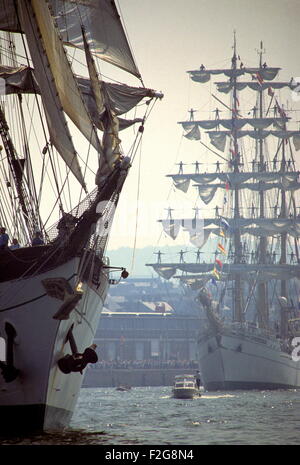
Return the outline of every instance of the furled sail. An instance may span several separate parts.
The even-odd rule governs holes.
[[[181,222],[178,220],[170,218],[171,219],[162,220],[162,225],[165,232],[167,234],[174,240],[176,239],[180,230]]]
[[[223,152],[225,151],[226,143],[226,134],[225,134],[221,132],[214,132],[213,134],[209,132],[210,142],[214,147]]]
[[[270,172],[264,171],[266,172],[224,172],[197,174],[199,173],[191,174],[183,174],[167,175],[167,176],[173,178],[174,186],[179,189],[187,192],[191,181],[198,183],[196,184],[206,185],[218,180],[225,184],[225,187],[232,188],[240,185],[251,179],[258,182],[270,183],[276,181],[281,182],[283,186],[293,185],[297,180],[299,176],[299,172]]]
[[[153,90],[141,87],[140,88],[126,85],[124,84],[118,84],[101,81],[101,85],[106,97],[109,101],[109,105],[114,114],[118,116],[123,114],[129,111],[137,105],[143,98],[148,97],[152,98],[158,95]],[[77,80],[84,99],[94,123],[99,129],[103,129],[101,119],[101,115],[97,110],[95,99],[94,99],[91,87],[91,83],[89,79],[77,76]],[[120,130],[127,125],[120,124]]]
[[[14,93],[32,93],[39,92],[39,87],[34,75],[33,71],[30,67],[26,66],[13,67],[0,65],[0,78],[5,81],[5,93],[6,95]]]
[[[287,191],[292,191],[300,189],[300,183],[296,181],[286,183],[266,183],[262,184],[256,183],[243,183],[238,187],[241,189],[248,189],[254,191],[266,191],[272,189],[279,189]],[[209,203],[213,198],[218,188],[227,189],[227,183],[223,184],[212,184],[207,187],[201,186],[203,185],[198,186],[198,193],[201,198],[205,203]]]
[[[176,238],[182,228],[190,233],[190,242],[196,246],[201,247],[205,244],[211,233],[218,235],[222,235],[220,231],[224,231],[222,220],[225,220],[228,226],[226,230],[226,236],[232,236],[237,229],[242,234],[250,234],[254,236],[274,236],[286,233],[293,237],[300,237],[300,218],[230,218],[217,217],[213,218],[207,218],[193,219],[187,218],[172,220],[160,220],[163,226],[164,231],[174,239]],[[174,229],[177,231],[174,236]]]
[[[273,264],[247,264],[246,268],[244,264],[227,264],[225,263],[222,268],[222,272],[221,277],[224,274],[228,280],[232,274],[232,279],[234,279],[234,275],[239,274],[245,279],[249,279],[251,275],[256,277],[257,281],[264,282],[269,281],[274,279],[287,280],[294,278],[300,279],[300,265],[277,264],[275,268]],[[175,276],[177,270],[186,273],[195,273],[194,279],[197,279],[198,273],[205,273],[206,274],[211,273],[214,268],[214,264],[200,263],[178,263],[174,264],[165,263],[161,264],[151,264],[155,271],[166,279],[169,279]],[[201,274],[200,277],[205,277]]]
[[[197,125],[193,124],[195,125],[190,125],[190,128],[189,126],[185,135],[184,135],[187,139],[192,140],[200,140],[201,138],[200,131]]]
[[[235,137],[239,138],[247,136],[257,140],[261,139],[262,140],[271,135],[280,139],[286,139],[293,138],[293,142],[296,150],[300,150],[300,131],[286,130],[279,131],[263,130],[250,131],[244,130],[238,130]],[[220,150],[224,151],[226,143],[226,138],[231,136],[231,131],[212,131],[207,133],[209,134],[211,144],[218,148]]]
[[[154,265],[151,265],[156,272],[162,277],[165,279],[169,279],[173,277],[174,276],[176,272],[176,268],[172,266],[166,266],[158,265],[152,264]]]
[[[210,203],[214,197],[215,193],[216,193],[219,186],[220,185],[215,185],[211,186],[198,186],[198,192],[200,197],[202,201],[206,204]]]
[[[239,138],[247,136],[257,140],[260,139],[264,139],[271,135],[278,138],[282,139],[286,139],[294,137],[298,140],[300,137],[300,131],[293,130],[271,131],[259,130],[255,131],[239,130],[237,132],[237,137]],[[230,136],[232,131],[213,131],[208,133],[212,138],[219,136]]]
[[[105,90],[106,98],[109,99],[109,106],[116,115],[121,115],[129,111],[133,108],[145,97],[160,97],[154,90],[141,87],[134,87],[123,84],[119,84],[101,81],[101,85]],[[40,93],[39,86],[35,78],[34,70],[27,66],[16,67],[4,66],[0,66],[0,78],[5,81],[5,91],[6,95],[14,93]],[[104,129],[101,120],[103,114],[99,114],[91,86],[91,82],[89,78],[79,76],[75,76],[76,80],[89,113],[94,123],[98,129]],[[119,118],[120,131],[121,130],[136,122],[142,122],[139,118],[132,120],[123,120]]]
[[[197,70],[188,71],[192,80],[201,83],[205,83],[209,81],[212,75],[223,74],[231,78],[241,76],[245,74],[257,75],[258,72],[262,79],[270,81],[274,79],[277,75],[280,68],[271,68],[267,67],[265,68],[242,68],[238,69],[234,68],[226,69],[215,69],[217,70],[210,69],[206,70],[205,68]]]
[[[229,130],[238,129],[242,129],[247,123],[251,126],[256,129],[264,129],[272,125],[281,125],[287,122],[289,118],[242,118],[238,119],[221,119],[207,120],[197,121],[179,122],[186,131],[191,131],[194,126],[198,126],[204,129],[208,130],[217,128],[221,126]]]
[[[293,90],[297,87],[297,83],[292,81],[286,82],[262,82],[260,83],[256,81],[252,81],[248,82],[236,82],[236,90],[240,91],[248,88],[255,91],[263,91],[271,89],[281,89],[287,87]],[[230,81],[228,82],[217,82],[215,83],[217,87],[218,91],[226,94],[233,90],[233,86]]]

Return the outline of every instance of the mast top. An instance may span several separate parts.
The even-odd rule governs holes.
[[[262,55],[266,53],[266,51],[263,46],[263,41],[260,41],[260,49],[256,49],[257,54],[258,54],[260,59],[259,60],[259,67],[261,68],[266,67],[266,63],[263,64],[262,61]]]
[[[236,62],[237,58],[236,53],[236,30],[233,31],[234,38],[233,49],[232,66],[234,69],[236,66]]]

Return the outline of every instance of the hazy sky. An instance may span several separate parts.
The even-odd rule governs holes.
[[[162,91],[166,97],[157,103],[146,126],[141,155],[137,233],[137,247],[152,245],[157,248],[168,243],[174,245],[171,239],[166,239],[156,219],[165,217],[167,207],[182,208],[189,205],[184,194],[175,193],[166,174],[178,172],[177,163],[182,160],[190,164],[197,159],[208,163],[205,169],[212,169],[217,158],[208,152],[197,142],[186,141],[182,136],[182,129],[177,122],[188,118],[188,111],[191,107],[198,109],[197,119],[210,119],[209,111],[217,107],[216,102],[211,102],[210,92],[216,93],[213,81],[224,80],[224,76],[212,80],[211,87],[191,81],[186,71],[199,68],[202,62],[207,68],[229,67],[232,54],[233,33],[236,29],[237,51],[245,66],[258,66],[257,50],[262,39],[265,49],[264,60],[271,66],[282,67],[278,80],[288,80],[292,77],[300,77],[300,43],[299,38],[300,0],[119,0],[119,4],[136,60],[146,86]],[[122,194],[109,245],[111,249],[134,245],[138,190],[138,177],[139,159],[136,159]],[[189,245],[187,237],[183,241]],[[194,190],[192,198],[197,197]],[[193,205],[189,204],[190,212]]]

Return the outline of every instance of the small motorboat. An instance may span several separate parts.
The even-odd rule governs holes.
[[[187,399],[191,399],[196,396],[201,396],[200,392],[197,386],[195,376],[193,375],[177,375],[175,376],[174,385],[172,391],[175,398]]]
[[[131,386],[127,385],[118,385],[120,386],[116,387],[116,390],[119,391],[129,391],[131,388]]]

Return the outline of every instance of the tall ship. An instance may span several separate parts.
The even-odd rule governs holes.
[[[125,279],[129,273],[121,267],[110,267],[105,252],[112,222],[123,186],[142,136],[145,123],[155,101],[163,96],[144,86],[127,39],[119,11],[112,0],[69,1],[61,0],[0,0],[0,132],[1,138],[0,275],[0,433],[59,430],[68,425],[76,404],[86,365],[97,362],[97,352],[93,341],[113,270]],[[128,148],[121,146],[121,130]],[[129,81],[126,85],[120,81],[120,74]],[[103,78],[103,65],[108,77]]]
[[[235,37],[230,67],[219,69],[208,69],[202,64],[198,70],[188,71],[191,79],[197,83],[210,85],[211,79],[220,75],[226,76],[216,84],[219,95],[208,89],[217,106],[210,119],[196,119],[193,108],[188,121],[181,121],[186,139],[197,142],[206,153],[195,162],[192,174],[183,162],[179,162],[179,173],[168,175],[178,189],[187,194],[192,181],[198,193],[194,216],[178,219],[170,207],[167,219],[161,221],[165,232],[175,239],[182,229],[189,232],[191,243],[195,245],[195,260],[188,260],[183,249],[176,262],[167,262],[162,255],[156,263],[149,264],[159,274],[167,279],[177,278],[194,293],[200,309],[206,313],[208,323],[200,329],[198,341],[199,364],[204,386],[207,390],[248,389],[284,389],[300,387],[300,308],[299,304],[300,274],[299,239],[300,231],[299,172],[294,152],[300,149],[300,133],[293,109],[280,103],[279,94],[284,91],[293,103],[298,102],[300,86],[293,77],[285,82],[277,79],[280,68],[268,66],[263,59],[264,50],[262,42],[258,51],[258,67],[247,67],[238,55]],[[206,159],[215,168],[204,172]],[[205,133],[209,142],[203,142]]]

